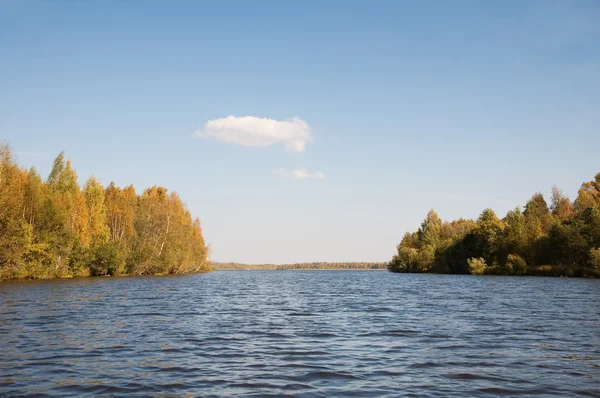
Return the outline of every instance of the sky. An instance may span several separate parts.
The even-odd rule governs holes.
[[[600,171],[600,2],[594,0],[410,1],[94,1],[4,0],[0,2],[0,138],[9,141],[22,167],[33,166],[46,177],[55,156],[62,150],[71,159],[82,183],[93,174],[105,184],[134,185],[138,192],[157,184],[179,193],[194,216],[199,216],[213,260],[252,263],[285,263],[311,261],[389,261],[404,233],[416,230],[429,209],[434,208],[443,219],[474,218],[488,206],[501,217],[539,191],[548,196],[553,184],[574,198],[580,185]]]

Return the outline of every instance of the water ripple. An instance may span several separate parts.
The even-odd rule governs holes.
[[[370,271],[326,271],[262,272],[226,271],[203,275],[176,277],[108,278],[0,283],[0,396],[260,396],[326,397],[435,396],[600,396],[600,280],[455,276],[441,275],[401,275]]]

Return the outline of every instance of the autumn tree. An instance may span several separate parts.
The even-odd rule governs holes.
[[[71,163],[62,152],[56,157],[46,181],[42,181],[35,169],[23,170],[15,163],[9,145],[3,142],[0,146],[0,278],[48,278],[83,275],[109,275],[204,272],[212,269],[208,257],[208,250],[204,242],[199,220],[193,220],[189,211],[176,193],[167,194],[166,188],[152,187],[138,197],[132,185],[122,189],[112,183],[105,189],[95,177],[88,178],[82,190]]]
[[[0,278],[6,277],[10,277],[17,274],[20,263],[20,259],[23,254],[27,232],[23,225],[24,195],[27,176],[25,172],[18,167],[13,158],[11,150],[7,142],[2,142],[0,145]]]
[[[552,188],[552,197],[550,209],[553,217],[559,222],[563,222],[568,219],[572,217],[574,212],[574,207],[569,198],[563,194],[563,193],[558,187],[554,186]]]

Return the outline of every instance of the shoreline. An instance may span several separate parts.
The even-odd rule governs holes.
[[[298,268],[284,269],[233,269],[230,268],[226,269],[215,269],[215,271],[389,271],[384,268],[371,269],[361,268],[333,268],[311,269],[302,269]]]
[[[217,270],[214,269],[204,271],[191,273],[171,274],[131,274],[109,275],[83,275],[67,276],[47,278],[8,278],[0,279],[0,283],[7,282],[15,281],[19,282],[30,281],[53,281],[58,280],[65,281],[63,280],[86,279],[101,279],[126,278],[149,277],[163,277],[170,276],[175,277],[210,273]]]

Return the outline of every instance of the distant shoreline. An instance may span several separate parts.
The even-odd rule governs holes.
[[[291,270],[387,270],[387,263],[379,262],[313,262],[305,263],[283,264],[248,264],[228,262],[229,263],[217,262],[212,262],[212,266],[214,270],[250,270],[254,271],[259,270],[274,270],[278,271]]]
[[[366,269],[368,268],[331,268],[309,269],[243,269],[221,268],[215,268],[214,271],[387,271],[387,268]]]

